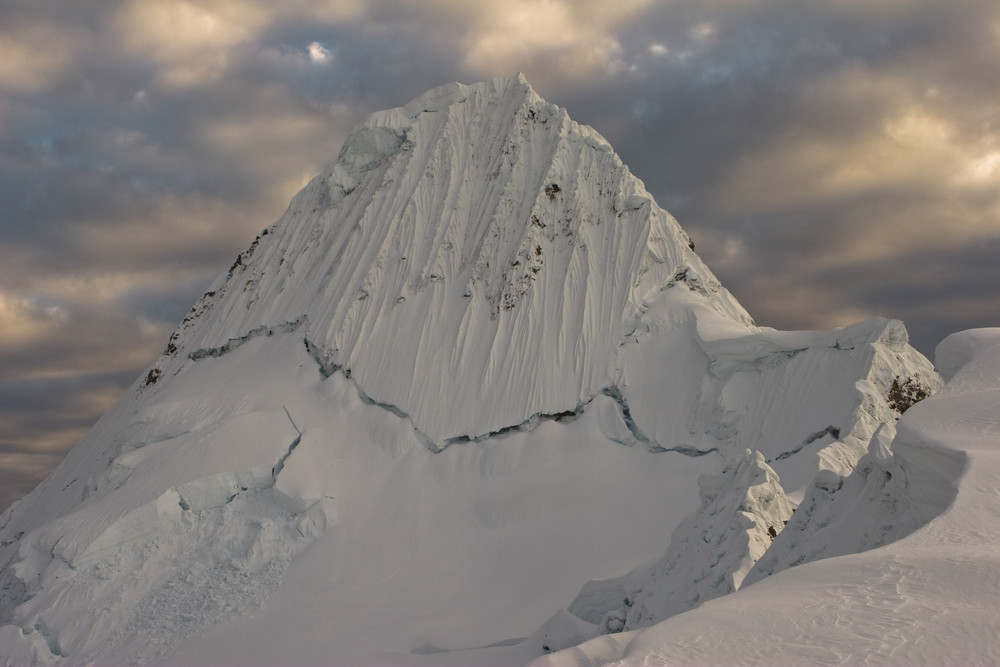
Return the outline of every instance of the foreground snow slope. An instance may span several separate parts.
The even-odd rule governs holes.
[[[694,253],[683,230],[655,203],[600,136],[538,97],[522,77],[433,90],[404,107],[375,114],[350,135],[337,160],[297,195],[285,215],[256,239],[191,310],[154,364],[38,488],[0,518],[0,664],[369,664],[522,663],[544,651],[541,641],[524,641],[589,580],[618,576],[665,554],[675,529],[691,538],[667,552],[677,571],[697,572],[704,587],[681,606],[730,591],[753,569],[787,514],[786,496],[812,498],[818,469],[830,479],[851,475],[876,432],[891,440],[900,409],[898,383],[933,391],[940,381],[928,362],[908,346],[902,323],[879,319],[828,332],[780,332],[758,328]],[[641,585],[646,610],[679,610]],[[743,502],[774,497],[774,513]],[[507,642],[491,650],[450,650]],[[720,514],[702,523],[697,512]]]
[[[891,452],[882,451],[879,476],[886,488],[901,474],[908,480],[908,489],[868,497],[859,509],[877,514],[890,502],[901,515],[908,509],[937,517],[902,540],[869,552],[832,558],[795,567],[642,631],[606,636],[531,663],[537,667],[561,665],[839,665],[983,665],[1000,663],[1000,493],[1000,328],[954,333],[937,347],[936,362],[950,380],[938,394],[914,406],[902,417]],[[840,540],[854,542],[870,526],[861,521],[838,526]],[[886,465],[891,455],[896,465]]]

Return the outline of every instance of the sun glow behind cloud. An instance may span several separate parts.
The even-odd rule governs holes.
[[[557,70],[561,76],[573,80],[595,76],[602,77],[618,73],[625,67],[622,47],[615,34],[617,29],[650,4],[650,0],[626,0],[613,4],[590,2],[577,3],[554,0],[516,0],[505,3],[481,3],[482,10],[464,42],[466,51],[462,64],[471,72],[482,75],[489,75],[497,72],[525,70],[541,61],[545,68]]]
[[[310,59],[313,63],[321,64],[326,62],[330,59],[331,55],[330,51],[326,49],[323,45],[318,42],[312,42],[308,47],[308,51]]]

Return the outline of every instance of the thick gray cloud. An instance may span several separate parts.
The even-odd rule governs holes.
[[[524,72],[543,96],[603,133],[655,196],[691,232],[700,253],[761,324],[785,328],[827,328],[878,315],[906,320],[914,343],[927,354],[951,330],[1000,324],[1000,7],[977,0],[798,1],[786,0],[488,0],[474,4],[460,0],[287,0],[0,1],[0,508],[30,489],[156,355],[193,301],[258,231],[278,217],[293,194],[336,153],[348,130],[368,112],[401,104],[434,85]]]

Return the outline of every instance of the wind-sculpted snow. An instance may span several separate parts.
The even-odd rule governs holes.
[[[524,421],[533,415],[570,411],[617,380],[617,350],[629,325],[642,313],[644,302],[681,271],[690,285],[703,284],[702,301],[745,326],[751,320],[688,247],[689,239],[672,218],[661,210],[600,135],[571,121],[565,111],[540,99],[522,78],[466,87],[454,84],[428,93],[406,107],[373,115],[347,139],[339,158],[296,197],[285,216],[258,238],[211,291],[211,306],[171,342],[186,353],[219,348],[265,325],[308,317],[305,333],[331,363],[347,370],[373,400],[397,406],[436,444],[458,436],[478,437]]]
[[[996,664],[1000,658],[996,621],[1000,563],[1000,496],[995,492],[1000,458],[1000,328],[955,333],[938,346],[937,359],[950,380],[939,392],[909,409],[899,422],[895,439],[881,429],[854,473],[846,477],[821,473],[784,531],[746,579],[742,590],[641,631],[598,638],[531,663],[533,667],[586,665],[695,664],[847,664],[884,665]],[[880,548],[850,555],[855,549]]]
[[[616,579],[588,583],[567,610],[574,615],[595,625],[595,634],[626,631],[646,627],[712,599],[735,591],[758,559],[766,552],[793,513],[774,472],[764,463],[762,454],[748,451],[728,462],[719,475],[703,475],[697,482],[701,492],[701,506],[674,530],[669,548],[662,558]]]
[[[374,114],[348,137],[338,159],[295,197],[283,218],[262,232],[193,307],[153,363],[44,483],[0,517],[0,664],[518,664],[599,631],[643,626],[736,589],[753,578],[831,555],[888,544],[930,520],[950,498],[938,478],[955,460],[939,461],[913,437],[885,450],[908,398],[934,392],[941,383],[930,364],[907,345],[903,324],[879,318],[829,332],[780,332],[757,327],[696,256],[684,231],[654,201],[599,135],[539,98],[521,77],[433,90],[404,107]],[[618,651],[617,635],[604,635],[602,651]],[[916,486],[935,490],[927,500],[909,492]],[[790,503],[802,502],[784,530]],[[580,601],[561,611],[591,579]]]
[[[899,540],[924,525],[942,511],[953,498],[950,489],[939,490],[940,479],[928,479],[918,469],[931,463],[938,474],[952,480],[963,463],[961,456],[940,455],[927,458],[901,442],[890,448],[891,438],[888,427],[883,425],[873,437],[868,452],[849,475],[842,476],[831,470],[824,470],[816,476],[788,526],[775,541],[775,545],[747,576],[745,583],[750,584],[782,570],[818,559],[866,551]],[[936,499],[927,504],[928,497]]]
[[[941,383],[930,364],[906,344],[906,332],[899,321],[872,320],[829,332],[782,332],[765,330],[738,334],[705,312],[679,319],[683,310],[675,301],[658,302],[646,315],[645,332],[624,349],[623,394],[630,408],[629,416],[650,441],[664,447],[683,443],[705,452],[714,447],[731,454],[747,448],[762,452],[789,492],[801,493],[819,466],[847,475],[865,452],[873,433],[883,425],[891,431],[898,416],[886,399],[894,376],[913,377],[933,392]],[[660,365],[648,363],[649,358],[669,360]],[[662,307],[670,308],[668,318],[659,313]]]

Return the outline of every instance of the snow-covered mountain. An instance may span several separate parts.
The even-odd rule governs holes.
[[[676,221],[659,208],[602,137],[539,97],[522,77],[434,89],[401,108],[374,114],[350,135],[335,162],[312,181],[197,302],[151,367],[38,488],[0,517],[0,664],[430,664],[519,664],[590,639],[587,648],[550,657],[585,664],[624,649],[623,639],[714,598],[739,599],[789,567],[886,545],[931,522],[953,499],[954,457],[921,457],[918,437],[897,435],[899,414],[942,384],[931,364],[909,346],[902,323],[879,319],[828,332],[780,332],[758,327],[699,259]]]

